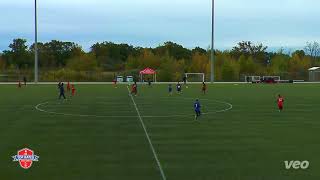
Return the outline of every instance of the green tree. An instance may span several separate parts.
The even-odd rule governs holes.
[[[79,71],[95,71],[97,68],[97,62],[95,56],[91,55],[82,55],[80,56],[71,58],[68,62],[67,67],[72,70]]]
[[[21,69],[23,67],[31,67],[31,66],[33,62],[31,59],[31,55],[29,51],[28,50],[28,46],[26,45],[27,41],[24,39],[14,39],[12,43],[9,46],[10,50],[6,51],[3,52],[3,58],[10,64],[17,66],[17,68]]]
[[[158,72],[158,77],[160,81],[168,82],[176,80],[174,76],[175,76],[175,73],[177,73],[176,68],[176,60],[168,55],[164,57],[162,57],[161,62],[161,64]]]
[[[145,68],[147,67],[155,69],[159,67],[161,62],[160,58],[151,51],[148,49],[143,49],[141,55],[139,56],[140,64],[140,68]]]
[[[271,63],[271,70],[274,76],[275,75],[280,75],[284,73],[288,72],[288,65],[290,58],[287,56],[283,54],[277,54],[276,56],[272,58]]]
[[[128,59],[126,63],[126,70],[130,70],[139,69],[137,68],[141,67],[139,59],[131,55],[128,57]]]
[[[141,47],[136,47],[136,48],[127,44],[117,44],[110,42],[104,42],[102,43],[97,43],[92,46],[91,45],[91,50],[90,52],[94,54],[96,57],[100,66],[107,70],[123,70],[125,66],[125,63],[130,55],[135,56],[139,56],[141,51]]]
[[[232,51],[230,52],[232,56],[233,56],[237,59],[239,59],[241,55],[243,55],[247,57],[251,56],[256,64],[257,63],[258,63],[266,65],[267,63],[267,55],[266,51],[268,47],[263,45],[264,44],[258,44],[256,45],[254,44],[250,41],[242,41],[237,44],[237,46],[233,47]]]
[[[192,60],[190,65],[189,68],[189,72],[202,73],[203,73],[207,74],[208,72],[207,66],[209,63],[209,59],[207,55],[208,54],[201,54],[197,52],[198,53],[196,53],[192,56]]]
[[[239,64],[238,66],[237,62],[233,61],[225,61],[222,67],[222,79],[225,81],[238,81],[239,79]]]
[[[240,69],[240,74],[250,75],[254,75],[256,71],[256,66],[254,62],[252,57],[250,55],[247,59],[247,57],[243,55],[241,55],[238,61],[239,61]]]
[[[163,56],[161,55],[167,54],[172,57],[178,60],[183,59],[191,59],[191,51],[178,44],[168,41],[170,42],[165,42],[164,45],[162,45],[154,49],[156,55]]]
[[[0,55],[0,71],[4,71],[5,67],[6,67],[6,63],[4,59],[4,57],[3,59],[1,53]]]

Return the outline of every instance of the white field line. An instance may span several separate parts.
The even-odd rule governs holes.
[[[128,116],[114,115],[99,115],[81,114],[63,113],[57,112],[50,110],[46,110],[41,107],[47,105],[51,102],[48,101],[48,102],[41,103],[35,106],[35,109],[41,112],[42,112],[55,115],[72,116],[77,117],[75,116],[82,117],[87,117],[106,118],[129,118],[136,117],[138,116],[134,116],[126,115]],[[228,108],[227,108],[220,110],[203,113],[203,115],[207,115],[211,114],[222,113],[230,110],[233,109],[233,105],[227,102],[214,100],[205,99],[201,99],[201,100],[214,102],[222,104],[228,105]],[[145,118],[161,118],[180,117],[187,117],[194,116],[194,114],[174,114],[172,115],[145,115],[140,117]],[[177,99],[183,99],[188,100],[192,100],[195,98],[184,98],[180,97],[182,98],[174,98]],[[116,111],[115,113],[128,112],[133,112],[131,111]],[[59,106],[59,104],[53,105],[51,104],[50,106],[52,107]],[[166,97],[164,98],[161,99],[170,99]],[[75,107],[82,107],[77,105],[76,105]],[[127,106],[128,106],[128,104],[124,104]]]
[[[133,97],[130,92],[129,88],[127,86],[128,92],[134,105],[140,121],[144,131],[147,139],[149,143],[150,147],[152,151],[157,164],[161,174],[163,180],[166,180],[166,177],[163,170],[157,154],[154,148],[151,140],[149,136],[148,132],[144,123],[144,121],[143,121],[138,108]]]
[[[137,117],[135,116],[113,116],[91,115],[79,114],[63,113],[56,112],[50,111],[45,110],[40,107],[48,104],[50,103],[48,102],[43,102],[45,103],[41,103],[35,106],[35,109],[41,112],[55,115],[71,116],[76,117],[87,117],[104,118],[128,118]]]

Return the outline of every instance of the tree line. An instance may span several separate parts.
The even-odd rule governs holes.
[[[174,42],[166,42],[154,48],[137,47],[126,44],[118,44],[111,42],[94,43],[88,52],[85,52],[80,45],[73,42],[66,42],[53,40],[45,43],[38,43],[38,48],[40,77],[42,81],[55,81],[59,80],[82,81],[111,81],[116,74],[127,75],[133,75],[137,76],[139,70],[148,67],[156,69],[158,73],[158,77],[160,81],[180,81],[186,72],[205,73],[208,79],[210,72],[210,49],[205,49],[198,47],[191,49],[186,48]],[[244,76],[253,75],[271,75],[280,76],[286,79],[308,79],[308,68],[320,65],[320,46],[318,42],[307,43],[304,49],[298,50],[291,53],[284,53],[283,48],[276,52],[267,52],[267,46],[260,44],[256,44],[249,41],[244,41],[239,43],[231,49],[223,51],[215,50],[215,77],[217,81],[239,81],[243,80]],[[33,76],[34,62],[34,44],[28,46],[26,39],[14,39],[7,50],[0,53],[0,74],[15,74],[17,79],[21,75],[28,76],[30,80]]]

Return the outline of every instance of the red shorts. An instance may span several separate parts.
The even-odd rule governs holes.
[[[278,104],[278,107],[281,111],[283,108],[283,104]]]

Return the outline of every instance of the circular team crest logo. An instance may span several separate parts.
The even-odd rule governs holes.
[[[34,150],[32,150],[28,148],[24,148],[24,149],[19,150],[15,156],[12,156],[14,162],[19,162],[19,165],[24,169],[29,169],[32,165],[34,161],[39,161],[39,156],[35,155],[33,151]]]

